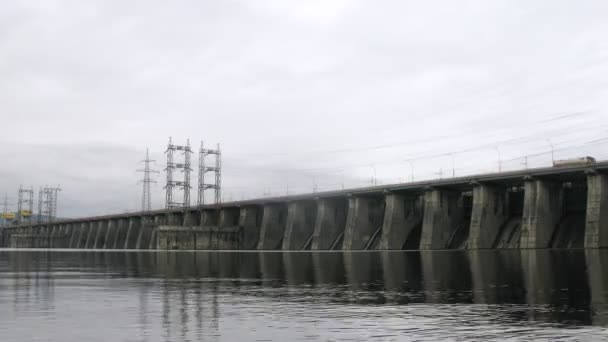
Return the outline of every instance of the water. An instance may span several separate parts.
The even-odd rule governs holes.
[[[575,341],[608,340],[608,251],[584,250],[547,251],[425,252],[328,252],[322,253],[300,252],[285,253],[225,252],[34,251],[0,250],[0,341],[355,341],[520,340]]]

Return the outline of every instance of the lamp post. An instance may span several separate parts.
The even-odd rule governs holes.
[[[405,160],[405,162],[406,162],[410,165],[411,169],[411,182],[414,182],[414,165],[412,161],[413,160]]]
[[[498,146],[494,146],[494,148],[497,152],[498,156],[498,172],[501,173],[501,155],[500,150]]]
[[[551,150],[551,156],[552,164],[553,164],[555,160],[554,157],[554,146],[551,140],[552,139],[544,139],[550,144]]]
[[[377,185],[377,175],[375,166],[373,164],[369,166],[373,169],[373,176],[372,183],[373,185]]]
[[[455,161],[454,154],[452,153],[448,154],[450,155],[452,162],[452,177],[455,178]]]

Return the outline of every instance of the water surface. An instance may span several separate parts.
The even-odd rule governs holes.
[[[0,250],[0,341],[343,341],[394,340],[398,341],[477,340],[529,340],[568,341],[606,340],[608,335],[608,251],[589,250],[539,251],[515,251],[367,252],[183,252]]]

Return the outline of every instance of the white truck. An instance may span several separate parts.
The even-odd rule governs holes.
[[[553,161],[553,167],[564,167],[585,166],[594,165],[596,162],[595,158],[588,156],[584,157],[570,159],[558,160]]]

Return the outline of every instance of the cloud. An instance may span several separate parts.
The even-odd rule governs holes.
[[[366,1],[227,1],[219,2],[112,1],[58,2],[11,1],[0,5],[0,115],[3,132],[1,140],[0,190],[15,194],[18,184],[63,184],[64,215],[85,215],[138,208],[137,164],[148,146],[163,169],[163,153],[169,135],[181,144],[189,137],[194,145],[221,142],[226,160],[225,195],[235,198],[260,195],[269,187],[279,191],[311,191],[313,181],[328,188],[368,184],[374,171],[383,183],[409,179],[410,167],[404,160],[416,158],[416,178],[435,177],[439,169],[452,169],[450,152],[468,150],[453,156],[459,173],[495,169],[497,145],[513,167],[521,167],[519,157],[529,153],[547,152],[531,164],[547,164],[548,137],[561,149],[606,136],[608,45],[605,41],[607,4],[600,0],[573,7],[568,1],[514,2],[386,1],[372,4]],[[604,148],[589,146],[561,152],[563,157],[580,154],[602,155]],[[162,174],[154,191],[157,207],[162,205]],[[551,121],[555,116],[583,112],[588,114]]]

